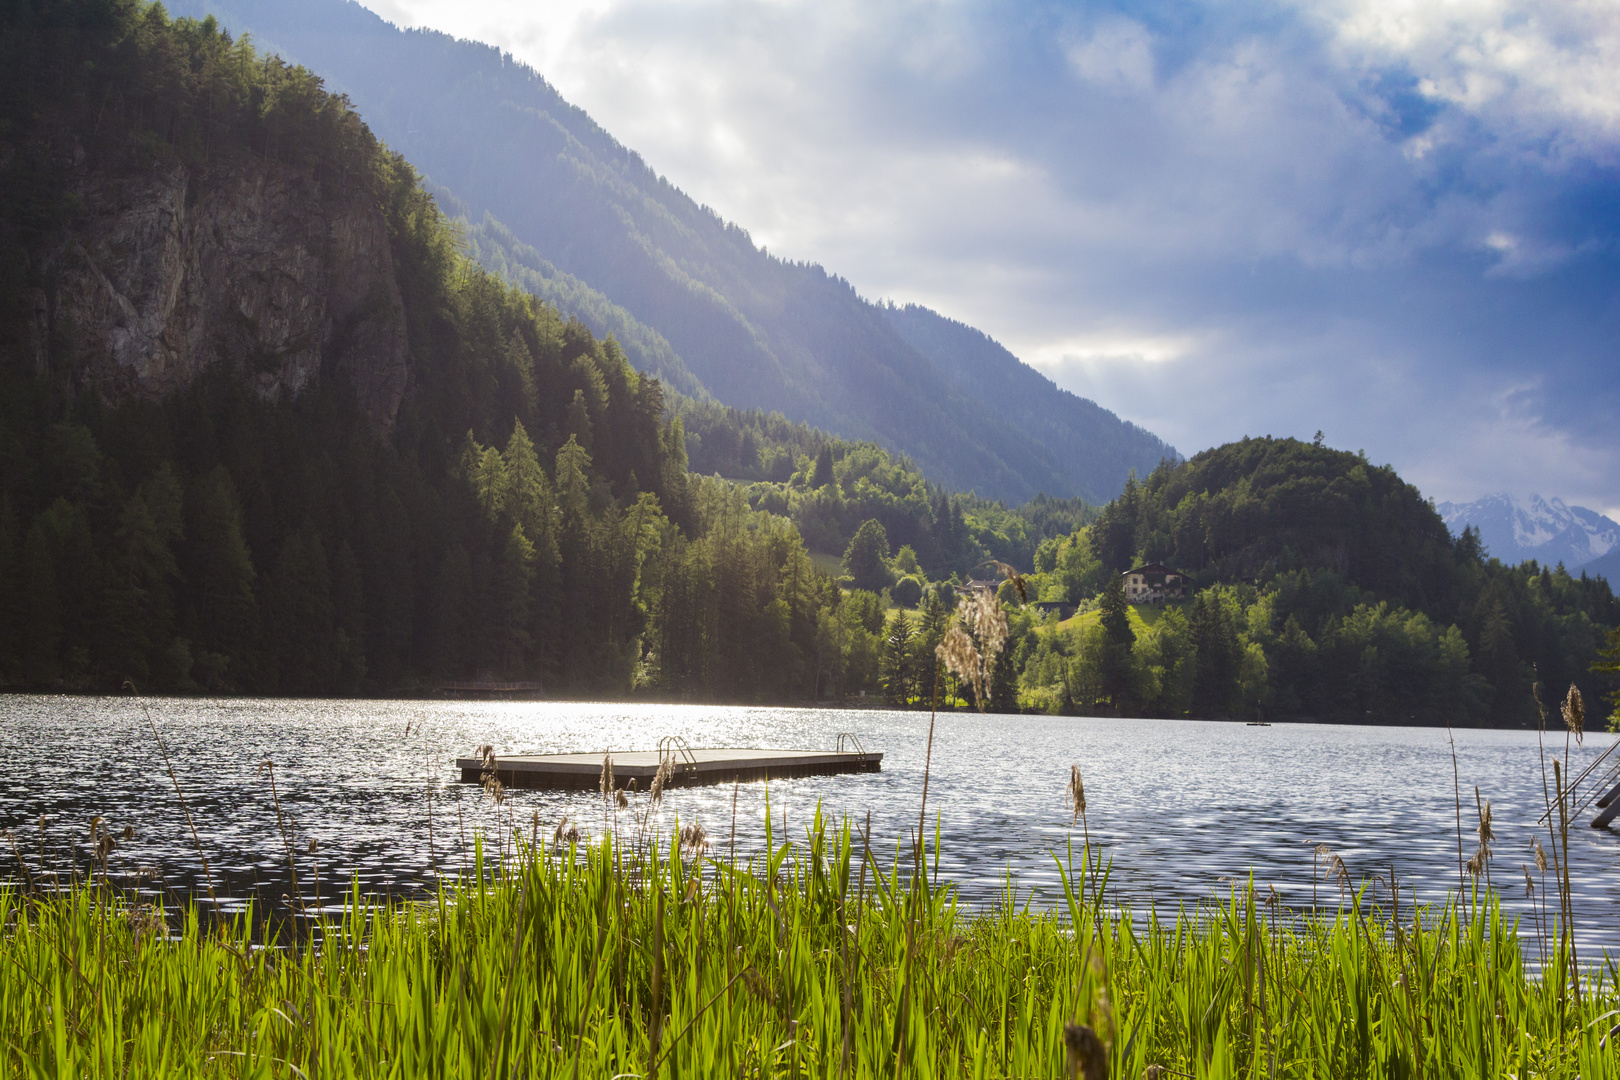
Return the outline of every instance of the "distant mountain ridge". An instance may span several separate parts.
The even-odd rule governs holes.
[[[1510,565],[1533,559],[1550,567],[1560,563],[1573,572],[1620,549],[1620,523],[1585,507],[1567,505],[1559,498],[1546,499],[1536,494],[1523,499],[1506,493],[1490,495],[1467,503],[1442,502],[1436,507],[1454,536],[1470,525],[1477,529],[1488,554]]]
[[[1143,456],[1158,452],[1161,459],[1177,462],[1181,456],[1145,429],[1121,420],[1096,403],[1061,388],[983,332],[916,304],[898,306],[891,303],[883,309],[904,340],[937,364],[945,374],[977,400],[993,402],[1022,429],[1063,458],[1099,462],[1118,476],[1128,476],[1133,468],[1144,475]],[[1080,495],[1094,503],[1106,502],[1093,492],[1081,490]],[[1124,425],[1122,434],[1113,425]]]
[[[1620,549],[1616,549],[1580,567],[1580,571],[1592,576],[1603,578],[1612,584],[1620,583]]]
[[[430,31],[402,31],[351,0],[175,0],[176,14],[215,15],[224,26],[323,76],[332,90],[348,94],[373,131],[465,204],[470,223],[492,214],[510,233],[509,255],[520,246],[533,252],[528,267],[549,285],[546,297],[600,330],[611,307],[652,333],[626,352],[638,363],[668,351],[649,371],[685,371],[724,404],[779,412],[846,438],[869,439],[908,455],[937,483],[1018,504],[1041,492],[1102,502],[1118,494],[1131,470],[1144,474],[1177,452],[1154,435],[1060,389],[983,337],[984,348],[968,340],[973,331],[918,309],[904,319],[860,297],[847,281],[816,266],[783,261],[757,248],[746,231],[682,194],[526,66],[492,47]],[[985,387],[1011,386],[1017,393],[986,392]]]

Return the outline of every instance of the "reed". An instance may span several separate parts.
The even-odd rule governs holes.
[[[1048,913],[1010,902],[970,913],[949,887],[927,887],[895,861],[862,859],[868,843],[818,815],[800,842],[778,844],[752,863],[705,860],[676,831],[633,859],[607,834],[590,846],[519,838],[507,865],[490,867],[479,844],[474,874],[430,903],[371,904],[353,888],[339,916],[293,948],[262,948],[250,918],[208,920],[195,908],[157,912],[90,885],[42,895],[0,889],[0,1074],[33,1077],[710,1077],[1055,1077],[1462,1076],[1613,1077],[1620,1057],[1606,1042],[1619,1003],[1603,971],[1569,971],[1559,951],[1544,974],[1527,967],[1518,934],[1487,887],[1437,908],[1401,907],[1395,887],[1382,908],[1365,886],[1331,915],[1289,914],[1248,887],[1175,915],[1121,911],[1093,903],[1085,865],[1056,866],[1064,904]]]

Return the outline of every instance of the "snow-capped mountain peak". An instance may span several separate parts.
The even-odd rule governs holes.
[[[1454,536],[1470,525],[1476,527],[1489,554],[1511,565],[1533,558],[1548,567],[1562,563],[1572,571],[1620,547],[1620,524],[1586,507],[1570,507],[1558,498],[1545,499],[1537,494],[1523,499],[1507,494],[1495,494],[1467,503],[1439,503],[1437,509]]]

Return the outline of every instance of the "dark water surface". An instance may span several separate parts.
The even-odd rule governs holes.
[[[938,718],[929,795],[929,830],[937,815],[942,840],[938,871],[972,904],[995,903],[1011,871],[1021,895],[1052,903],[1062,892],[1051,854],[1077,839],[1063,796],[1071,763],[1084,770],[1091,833],[1112,861],[1118,900],[1136,907],[1205,901],[1252,874],[1258,887],[1274,886],[1291,908],[1333,903],[1337,887],[1314,879],[1313,845],[1329,844],[1357,881],[1391,871],[1422,900],[1440,901],[1458,880],[1452,751],[1444,729],[991,716],[952,714]],[[885,756],[881,774],[778,781],[768,785],[772,817],[801,838],[819,802],[825,813],[872,821],[873,846],[887,853],[916,825],[929,716],[916,713],[578,703],[145,699],[169,753],[221,892],[277,898],[290,890],[287,851],[263,762],[270,760],[303,891],[330,901],[357,878],[365,893],[412,893],[465,864],[464,841],[501,818],[547,835],[565,813],[593,835],[603,830],[603,801],[593,793],[511,792],[499,812],[474,786],[461,784],[450,760],[488,742],[501,754],[653,749],[662,735],[680,735],[693,746],[828,747],[848,729]],[[152,887],[200,888],[200,862],[140,700],[128,698],[0,696],[0,829],[12,829],[32,871],[42,840],[47,871],[88,864],[88,823],[95,814],[136,834],[108,859],[114,876],[150,871]],[[1535,870],[1530,841],[1544,802],[1536,733],[1462,730],[1455,733],[1467,855],[1475,849],[1474,785],[1495,807],[1495,876],[1515,913],[1527,914],[1521,865]],[[1588,812],[1571,829],[1571,865],[1581,943],[1620,952],[1620,833],[1588,828]],[[732,845],[734,790],[728,786],[671,791],[659,823],[700,821],[720,856]],[[740,857],[761,850],[767,785],[755,783],[736,791],[735,846]],[[1575,771],[1611,744],[1615,736],[1593,734],[1574,752]],[[0,849],[0,880],[21,873],[9,845]]]

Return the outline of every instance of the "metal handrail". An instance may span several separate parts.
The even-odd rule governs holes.
[[[677,759],[684,759],[684,764],[688,770],[695,770],[697,766],[696,759],[685,739],[675,735],[668,735],[661,738],[658,745],[658,759],[661,766],[668,759],[672,765],[681,763]]]
[[[1576,809],[1571,812],[1572,817],[1582,814],[1595,802],[1609,792],[1620,779],[1620,761],[1604,771],[1603,778],[1589,789],[1588,793],[1584,796]]]
[[[1571,791],[1587,778],[1620,744],[1620,737],[1606,749],[1606,750],[1587,766],[1570,786]]]
[[[1575,780],[1566,787],[1566,794],[1571,800],[1570,818],[1575,818],[1585,811],[1593,801],[1602,796],[1620,777],[1620,761],[1611,764],[1602,775],[1603,779],[1592,787],[1582,801],[1575,803],[1575,791],[1620,745],[1620,739],[1616,739],[1609,747],[1585,768]],[[1546,822],[1552,813],[1550,808],[1537,818],[1538,823]]]
[[[854,748],[853,752],[864,756],[866,753],[859,739],[853,732],[842,732],[838,734],[837,753],[845,753],[846,740]]]

